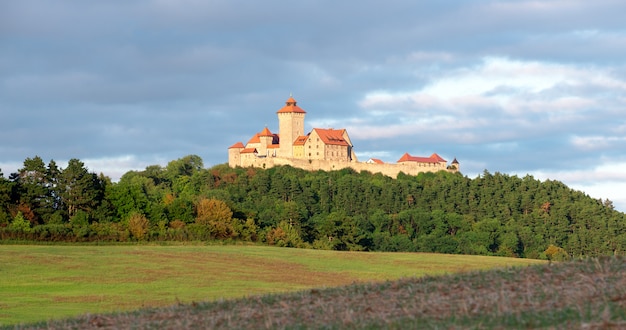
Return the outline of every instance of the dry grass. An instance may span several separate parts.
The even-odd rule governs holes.
[[[77,319],[41,324],[38,328],[112,329],[123,328],[185,329],[204,328],[218,329],[245,328],[263,329],[302,328],[471,328],[543,328],[626,329],[626,258],[602,258],[583,261],[476,272],[436,277],[413,278],[374,284],[353,284],[345,287],[325,289],[310,289],[296,293],[255,296],[244,299],[171,306],[167,308],[147,309],[129,313],[98,315],[87,315]]]

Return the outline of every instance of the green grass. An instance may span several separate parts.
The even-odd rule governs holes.
[[[309,289],[291,293],[260,295],[230,300],[173,305],[167,307],[143,309],[130,312],[90,315],[64,320],[29,325],[28,328],[63,329],[103,328],[166,329],[428,329],[626,329],[626,258],[612,257],[554,264],[535,265],[521,268],[505,268],[432,277],[411,278],[375,283],[360,283],[325,289]]]
[[[63,318],[84,314],[135,310],[140,308],[166,306],[203,301],[212,301],[271,293],[290,292],[314,288],[333,287],[357,283],[391,280],[408,277],[447,274],[498,267],[527,265],[541,262],[534,260],[487,257],[413,253],[373,253],[341,252],[249,246],[212,246],[196,245],[162,246],[140,245],[134,246],[0,245],[0,326]]]

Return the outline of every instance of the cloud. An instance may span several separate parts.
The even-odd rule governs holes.
[[[602,69],[578,67],[552,63],[516,61],[505,58],[485,58],[481,63],[473,67],[450,71],[442,70],[439,75],[433,75],[430,82],[418,90],[402,92],[384,91],[374,91],[367,93],[359,103],[363,113],[376,119],[383,114],[396,117],[398,122],[385,127],[378,126],[378,130],[387,132],[391,137],[404,135],[408,132],[422,131],[426,133],[442,129],[445,124],[451,131],[466,131],[490,129],[491,133],[502,131],[502,135],[490,134],[483,142],[500,140],[504,134],[514,138],[523,138],[528,132],[548,136],[567,127],[598,123],[606,126],[612,119],[602,117],[603,113],[612,114],[615,104],[626,90],[625,81]],[[365,134],[377,139],[381,135],[375,134]],[[381,121],[375,120],[377,126]]]
[[[358,5],[327,0],[286,3],[274,0],[259,2],[182,0],[139,0],[96,2],[37,0],[6,2],[0,12],[0,142],[3,164],[20,164],[27,157],[93,160],[94,169],[138,168],[191,154],[201,155],[208,166],[226,162],[226,148],[239,140],[244,142],[266,125],[277,132],[276,113],[291,92],[307,112],[306,126],[347,128],[360,158],[374,157],[394,162],[405,152],[421,156],[437,152],[445,158],[457,157],[465,173],[480,173],[484,170],[523,174],[545,171],[568,179],[575,174],[593,173],[599,167],[623,163],[626,154],[624,109],[626,84],[626,34],[622,24],[626,3],[617,0],[497,1],[471,2],[361,1]]]

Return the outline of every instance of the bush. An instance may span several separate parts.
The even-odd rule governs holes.
[[[562,248],[558,247],[554,245],[550,244],[546,250],[544,252],[549,261],[564,261],[569,260],[569,256],[567,252]]]
[[[30,222],[25,219],[21,211],[18,211],[18,212],[9,226],[10,229],[18,233],[22,233],[26,234],[30,232],[31,231]]]
[[[67,224],[47,224],[45,225],[35,226],[33,229],[33,237],[38,240],[45,241],[58,242],[72,240],[74,236],[71,226]]]
[[[128,223],[128,228],[131,234],[138,240],[142,240],[148,231],[149,226],[149,222],[147,218],[143,214],[136,212],[132,212],[129,218]]]

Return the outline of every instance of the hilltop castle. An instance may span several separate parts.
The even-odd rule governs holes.
[[[395,163],[385,163],[377,159],[370,159],[364,163],[358,161],[346,129],[328,129],[314,128],[308,133],[304,133],[304,119],[306,112],[298,106],[295,98],[291,97],[286,101],[285,106],[278,111],[279,130],[278,134],[272,132],[266,127],[260,132],[255,134],[245,145],[241,142],[237,142],[228,149],[230,167],[255,167],[268,168],[279,165],[287,165],[308,170],[323,170],[327,171],[351,168],[358,172],[365,171],[396,177],[401,172],[411,175],[416,175],[421,172],[435,172],[443,170],[453,172],[459,171],[459,163],[455,158],[448,167],[447,161],[435,153],[428,157],[415,157],[406,153]]]

